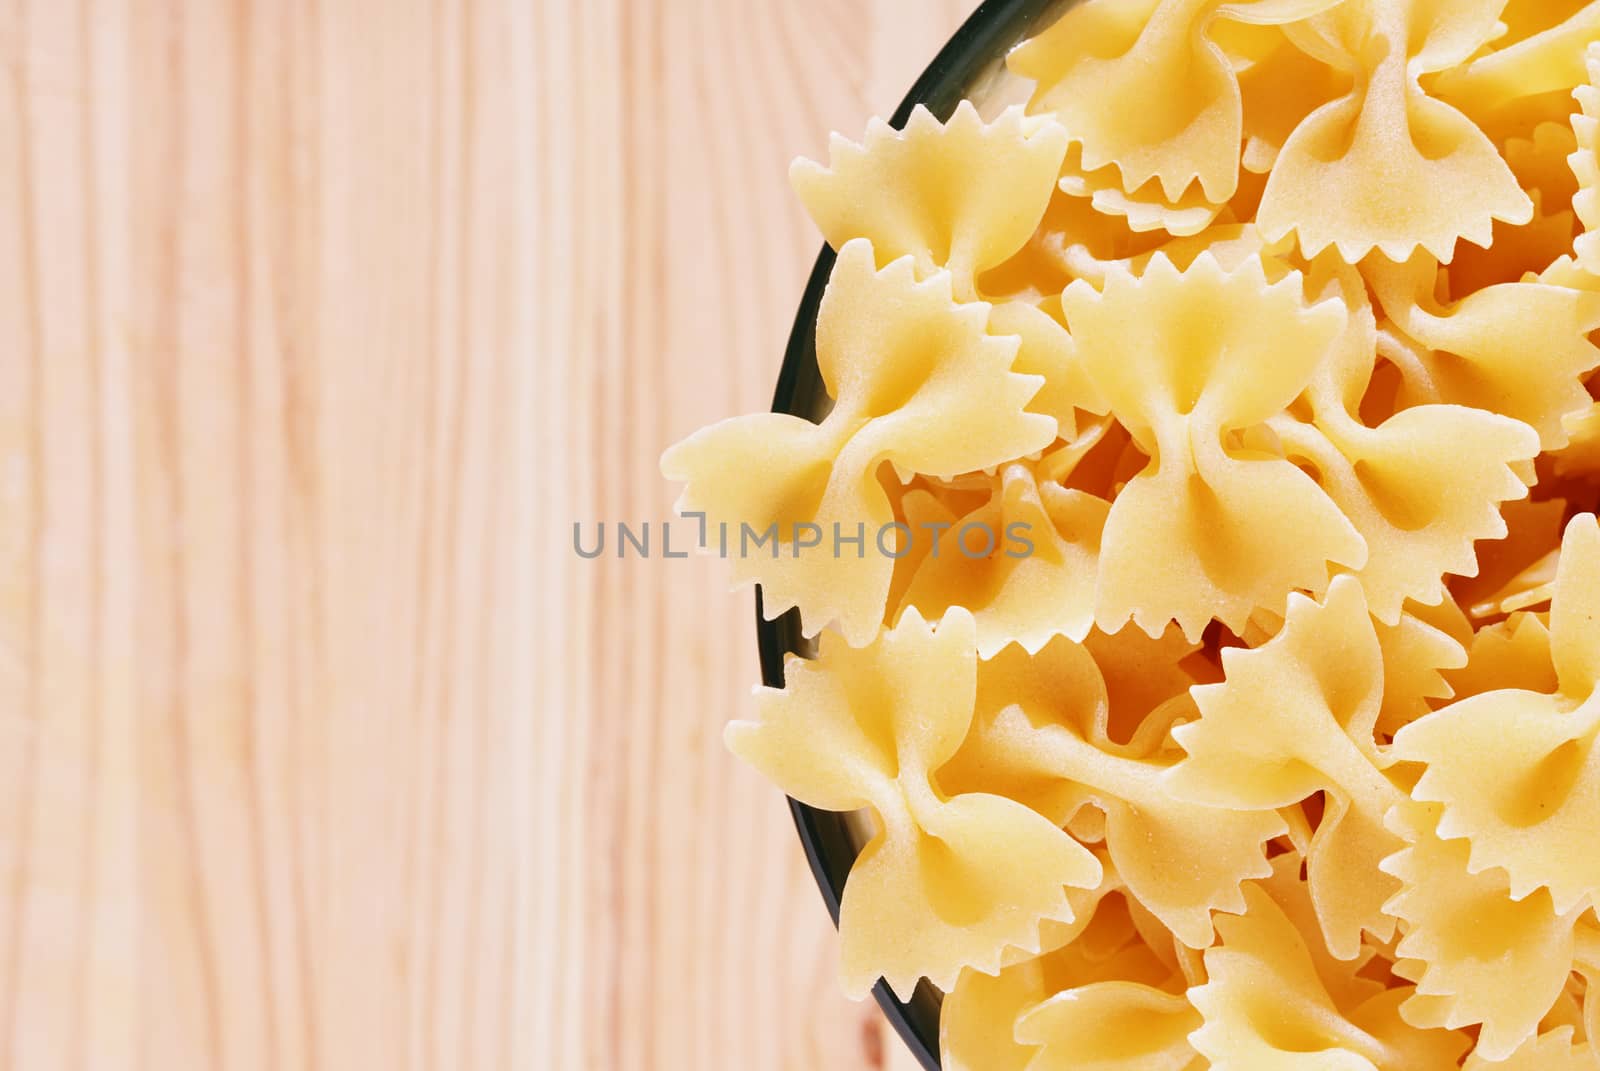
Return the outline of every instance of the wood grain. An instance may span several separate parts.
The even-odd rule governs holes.
[[[6,0],[0,18],[0,1067],[23,1069],[847,1069],[905,1063],[874,1009],[838,997],[832,934],[777,794],[723,752],[719,726],[745,706],[756,671],[749,595],[727,596],[717,561],[577,559],[572,522],[662,521],[673,496],[654,466],[661,447],[715,417],[764,407],[816,237],[786,189],[786,161],[888,109],[965,13],[960,0],[534,0]]]

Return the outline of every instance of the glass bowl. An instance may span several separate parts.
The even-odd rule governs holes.
[[[891,125],[901,129],[916,104],[923,104],[942,120],[948,117],[963,98],[972,98],[986,118],[1002,104],[1021,99],[1025,85],[1005,71],[1003,61],[1008,51],[1070,4],[1073,0],[984,0],[922,73],[891,118]],[[771,410],[820,421],[830,404],[818,371],[815,350],[815,325],[820,298],[836,256],[824,245],[808,279],[787,344]],[[844,882],[865,838],[864,824],[857,815],[817,810],[791,799],[790,807],[815,879],[836,925]],[[928,1071],[939,1069],[939,993],[924,980],[909,1002],[900,1002],[880,979],[874,990],[876,1000],[903,1040]],[[790,611],[769,622],[763,617],[759,587],[757,591],[757,630],[763,683],[774,688],[783,685],[783,660],[789,653],[812,654],[813,645],[802,637],[798,612]]]

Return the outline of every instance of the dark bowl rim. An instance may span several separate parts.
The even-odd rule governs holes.
[[[1000,51],[1021,40],[1032,24],[1061,0],[983,0],[924,70],[892,116],[890,125],[901,129],[917,104],[926,105],[938,118],[946,119],[979,76],[998,58]],[[815,321],[821,297],[835,258],[834,251],[823,245],[808,279],[787,343],[771,411],[812,418],[811,405],[820,384],[815,352]],[[844,884],[856,855],[844,814],[816,809],[789,798],[789,806],[811,870],[833,921],[837,925]],[[901,1002],[881,979],[873,989],[876,1001],[901,1038],[927,1071],[939,1071],[939,994],[924,980],[910,1001]],[[762,680],[767,687],[782,688],[784,657],[805,647],[797,611],[792,610],[770,621],[764,618],[759,586],[756,591],[756,618]]]

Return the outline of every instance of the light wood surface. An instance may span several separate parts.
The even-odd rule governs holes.
[[[844,1069],[905,1065],[874,1009],[837,996],[834,940],[778,795],[724,753],[719,727],[745,706],[756,673],[750,594],[728,595],[716,561],[580,561],[571,550],[572,522],[661,521],[673,496],[654,464],[663,445],[718,416],[765,407],[798,291],[818,241],[786,188],[787,159],[888,110],[966,11],[959,0],[7,0],[0,4],[0,1067],[11,1069],[538,1069]]]

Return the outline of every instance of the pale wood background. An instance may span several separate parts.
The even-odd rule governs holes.
[[[766,406],[793,306],[818,241],[786,189],[786,161],[890,108],[969,6],[961,0],[0,0],[0,1069],[273,1069],[846,1069],[905,1064],[874,1010],[837,996],[833,938],[778,796],[724,753],[719,726],[744,707],[756,672],[749,594],[726,596],[719,562],[579,562],[570,549],[572,521],[660,520],[673,497],[654,467],[660,447],[714,417]]]

